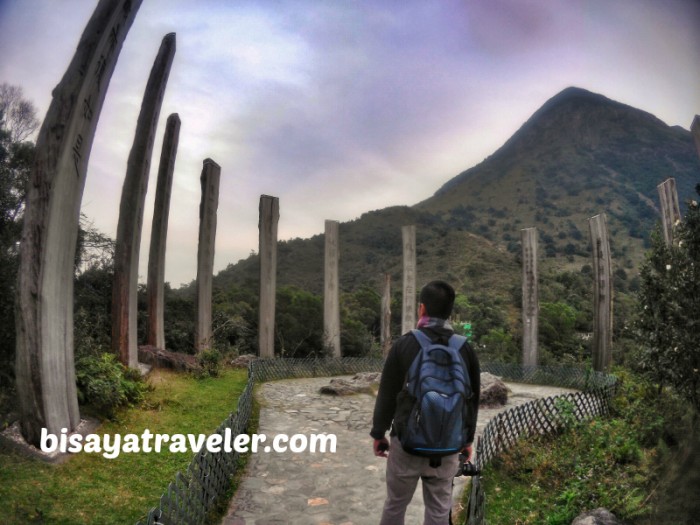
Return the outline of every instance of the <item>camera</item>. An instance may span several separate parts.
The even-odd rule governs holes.
[[[469,461],[465,461],[467,456],[460,454],[459,459],[459,466],[458,470],[456,474],[457,477],[462,476],[467,476],[472,477],[481,474],[481,471],[474,464]]]

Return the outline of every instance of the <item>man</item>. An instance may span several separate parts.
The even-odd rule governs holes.
[[[425,510],[424,525],[448,525],[451,507],[453,478],[459,467],[459,454],[442,457],[440,466],[432,467],[430,458],[410,454],[403,450],[395,431],[396,421],[392,426],[397,408],[397,396],[404,387],[410,366],[420,350],[420,344],[410,331],[394,343],[385,361],[378,394],[374,409],[373,424],[370,434],[374,439],[374,452],[376,456],[388,457],[386,474],[387,494],[380,525],[403,525],[407,506],[413,497],[419,477],[422,481]],[[432,342],[447,345],[450,337],[454,332],[447,320],[451,314],[455,298],[454,289],[444,281],[432,281],[420,291],[419,320],[416,327],[429,337]],[[479,363],[475,353],[466,341],[459,351],[467,367],[473,396],[468,400],[468,414],[466,420],[466,440],[462,451],[470,460],[478,410],[480,383]],[[390,443],[384,435],[391,426]]]

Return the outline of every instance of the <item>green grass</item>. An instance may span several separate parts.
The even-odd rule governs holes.
[[[13,452],[0,451],[0,522],[7,524],[50,523],[57,525],[80,524],[133,524],[155,505],[178,470],[185,470],[192,457],[190,453],[170,453],[165,450],[159,453],[120,454],[116,459],[106,459],[100,454],[78,454],[62,465],[53,465],[20,456]],[[185,374],[157,370],[148,378],[154,390],[149,393],[144,407],[127,409],[120,412],[115,420],[103,423],[94,433],[99,434],[141,434],[146,427],[153,433],[211,433],[236,407],[237,400],[247,381],[246,370],[226,370],[217,378],[197,379]]]
[[[486,497],[486,517],[490,525],[569,525],[580,513],[602,507],[606,508],[626,523],[638,525],[677,525],[698,514],[692,505],[673,501],[680,519],[669,517],[669,501],[680,491],[688,501],[694,501],[698,484],[698,476],[678,475],[679,465],[687,465],[693,450],[700,450],[691,412],[686,405],[668,390],[663,390],[618,368],[615,372],[621,382],[612,404],[612,414],[608,417],[569,423],[569,428],[557,434],[534,436],[524,439],[492,461],[483,472],[482,482]]]

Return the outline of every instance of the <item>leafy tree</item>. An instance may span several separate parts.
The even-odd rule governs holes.
[[[25,188],[34,155],[34,144],[26,140],[38,126],[35,109],[32,103],[24,99],[20,88],[4,83],[0,85],[0,269],[0,349],[0,390],[13,383],[12,373],[15,349],[14,301],[16,276],[18,268],[18,247],[21,235],[21,224],[26,192]]]
[[[696,199],[689,203],[684,219],[674,226],[674,246],[666,246],[657,229],[652,238],[652,247],[641,270],[641,288],[639,294],[639,309],[638,336],[643,348],[640,367],[658,383],[672,386],[699,411],[700,409],[700,294],[700,207]],[[700,183],[695,189],[700,196]]]

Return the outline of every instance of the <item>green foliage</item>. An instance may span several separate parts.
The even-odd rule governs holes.
[[[197,359],[199,368],[195,370],[195,376],[199,378],[210,377],[219,377],[221,370],[221,364],[222,356],[220,352],[215,349],[205,349],[198,354]]]
[[[142,380],[138,370],[128,369],[118,362],[115,355],[110,353],[105,353],[98,356],[87,355],[81,358],[76,362],[76,374],[79,403],[92,406],[98,415],[110,418],[114,417],[118,408],[125,406],[138,404],[143,400],[146,390],[146,385]]]
[[[18,250],[22,227],[22,221],[26,192],[26,186],[34,156],[34,144],[25,140],[35,130],[38,124],[33,105],[22,97],[22,89],[3,83],[0,86],[0,288],[0,390],[8,394],[14,382],[15,324],[14,316],[15,302],[15,290],[19,260]],[[4,411],[0,403],[0,414]]]
[[[652,239],[652,248],[641,271],[641,288],[639,294],[639,320],[637,326],[638,339],[644,350],[641,356],[641,369],[656,382],[672,386],[700,412],[700,346],[697,341],[700,334],[700,229],[700,207],[695,199],[689,203],[684,219],[674,227],[674,246],[666,246],[657,230]]]
[[[646,521],[654,512],[652,496],[662,474],[663,456],[673,433],[677,436],[683,432],[678,422],[684,409],[677,399],[665,393],[661,396],[651,383],[622,370],[615,370],[621,382],[613,403],[612,417],[576,422],[571,403],[562,398],[558,404],[562,431],[557,434],[533,436],[522,440],[487,467],[483,479],[488,500],[488,519],[491,524],[534,524],[568,525],[581,512],[604,506],[627,523],[652,523]]]
[[[543,348],[551,353],[558,362],[581,362],[583,355],[583,343],[576,331],[577,313],[574,308],[563,302],[549,303],[545,302],[540,304],[539,331],[539,341]]]

